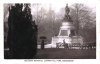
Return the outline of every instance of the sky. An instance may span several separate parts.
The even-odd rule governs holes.
[[[47,10],[49,10],[50,5],[51,7],[51,9],[55,11],[57,14],[59,12],[61,8],[65,8],[65,7],[67,3],[68,2],[64,2],[58,3],[60,2],[56,3],[53,2],[49,3],[40,3],[40,9],[42,7],[46,9]],[[85,5],[85,6],[89,6],[87,7],[92,8],[93,11],[96,11],[96,4],[94,3],[81,3]],[[68,5],[69,7],[75,3],[68,3]],[[33,13],[34,13],[34,6],[31,7],[33,8],[31,8]],[[33,3],[32,5],[34,5]],[[36,4],[36,3],[35,2],[35,4]],[[39,8],[39,7],[38,6],[38,8]]]
[[[37,11],[35,7],[35,10],[33,5],[39,3],[41,4],[40,9],[42,7],[46,9],[47,10],[49,10],[50,5],[53,11],[54,9],[55,13],[59,13],[61,9],[61,8],[65,8],[65,7],[68,2],[69,8],[72,4],[77,3],[81,3],[91,8],[92,8],[93,11],[96,11],[96,2],[93,2],[96,0],[90,0],[92,1],[86,0],[88,1],[82,0],[81,2],[76,0],[74,1],[75,0],[72,1],[68,0],[70,1],[66,0],[55,0],[43,1],[45,0],[42,1],[31,3],[32,4],[31,9],[33,11],[31,11],[33,15],[35,11]],[[83,2],[82,3],[82,1],[83,1]],[[8,14],[7,15],[8,17]]]
[[[52,5],[52,9],[55,9],[53,10],[58,11],[61,7],[65,7],[65,6],[67,2],[69,6],[70,6],[75,3],[81,3],[85,4],[85,5],[90,7],[91,8],[95,8],[97,3],[99,3],[95,0],[43,0],[41,1],[39,0],[39,4],[40,2],[45,8],[49,5],[47,4],[51,4]],[[38,3],[38,0],[37,1]]]

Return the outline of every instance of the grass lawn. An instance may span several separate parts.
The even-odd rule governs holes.
[[[43,49],[45,50],[38,49],[36,57],[33,59],[96,59],[96,49],[86,49],[88,50],[82,49],[84,50],[78,49],[66,49],[62,48],[64,49],[58,48],[49,48],[47,49]],[[11,59],[11,55],[12,56],[9,52],[10,51],[5,51],[4,54],[5,59]]]
[[[70,50],[66,49],[59,49],[61,48],[57,49],[52,48],[50,49],[38,50],[38,52],[36,56],[36,59],[96,59],[96,50],[94,49],[83,50],[77,49],[68,49]]]

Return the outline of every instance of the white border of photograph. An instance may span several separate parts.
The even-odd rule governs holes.
[[[22,63],[27,64],[34,64],[34,63],[38,64],[42,63],[40,64],[48,63],[49,64],[53,63],[56,64],[54,63],[60,64],[58,63],[63,64],[61,63],[68,64],[99,64],[100,58],[100,43],[99,45],[100,39],[100,1],[98,0],[0,0],[0,64],[24,64]],[[35,59],[36,60],[38,61],[35,61],[34,62],[34,58],[33,60],[28,60],[30,59],[25,60],[21,59],[23,60],[17,59],[19,60],[15,59],[4,59],[4,36],[3,29],[4,31],[3,26],[3,13],[4,15],[3,7],[4,2],[5,3],[59,3],[57,4],[64,3],[82,3],[95,4],[96,6],[96,32],[97,30],[96,35],[96,41],[97,39],[96,43],[97,47],[96,45],[96,59],[66,59],[66,61],[64,62],[60,62],[56,61],[58,59],[50,59],[55,61],[52,61],[45,62],[46,59],[41,59],[39,62],[38,60],[40,59]],[[59,60],[63,60],[65,59],[61,59]]]

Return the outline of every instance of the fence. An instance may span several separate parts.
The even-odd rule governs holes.
[[[86,45],[78,44],[69,44],[65,43],[67,44],[61,43],[57,43],[56,46],[56,48],[60,48],[73,49],[96,49],[96,45],[90,44]]]

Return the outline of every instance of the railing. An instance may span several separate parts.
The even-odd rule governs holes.
[[[62,43],[56,43],[56,48],[60,48],[73,49],[96,49],[96,46],[95,45],[91,45],[90,47],[90,45],[86,46],[88,45],[80,45],[82,44],[76,45],[70,45]]]

